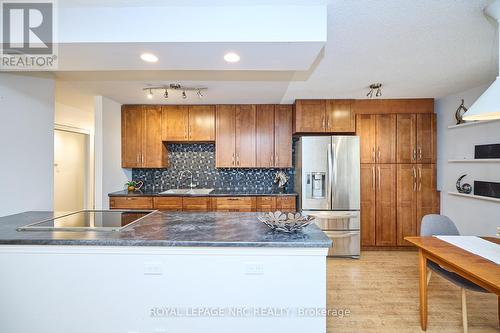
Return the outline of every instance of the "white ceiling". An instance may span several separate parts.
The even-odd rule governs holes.
[[[492,0],[418,0],[359,0],[355,1],[333,0],[328,2],[327,42],[323,51],[309,70],[300,72],[284,71],[143,71],[83,72],[60,72],[55,75],[61,84],[76,87],[89,94],[104,95],[122,103],[289,103],[298,98],[364,98],[369,83],[382,81],[384,97],[439,97],[460,91],[492,81],[498,72],[496,26],[483,15],[482,10]],[[194,97],[185,100],[171,96],[168,101],[157,96],[152,100],[147,99],[141,89],[148,85],[167,84],[172,82],[209,87],[207,95],[202,101]],[[110,6],[116,5],[117,1],[104,1]],[[276,1],[285,4],[302,1]],[[189,1],[190,5],[196,6],[197,1]]]

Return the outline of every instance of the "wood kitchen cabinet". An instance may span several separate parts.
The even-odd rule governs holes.
[[[396,121],[397,119],[395,114],[385,114],[375,115],[362,114],[357,115],[356,126],[356,133],[360,138],[360,157],[361,163],[396,163]]]
[[[377,164],[376,169],[376,246],[393,246],[397,244],[396,223],[396,165],[392,164]]]
[[[215,140],[215,107],[208,105],[178,106],[168,105],[162,107],[162,137],[163,141],[176,142],[209,142]]]
[[[353,110],[351,108],[352,100],[342,100],[297,100],[295,104],[294,123],[294,133],[353,133],[355,130],[355,119]]]
[[[216,167],[221,168],[228,168],[235,167],[235,142],[236,130],[235,113],[236,105],[217,105],[216,112]]]
[[[183,197],[182,200],[182,210],[185,211],[195,211],[204,212],[211,211],[211,201],[212,201],[210,197]]]
[[[394,246],[397,244],[396,207],[396,164],[361,164],[361,238],[362,246]]]
[[[160,106],[145,106],[127,105],[122,107],[122,168],[159,168],[168,166],[166,145],[161,141],[161,124],[162,112]]]
[[[292,168],[292,149],[293,141],[292,143],[293,125],[293,109],[292,105],[283,105],[276,105],[275,108],[274,135],[274,167],[283,168]]]
[[[187,141],[189,137],[189,114],[187,106],[170,105],[162,106],[162,137],[163,141]]]
[[[183,206],[182,197],[172,197],[168,196],[170,197],[154,197],[153,200],[153,205],[154,209],[160,210],[163,211],[182,211]]]
[[[284,168],[292,168],[292,109],[291,105],[256,105],[256,167],[269,168],[275,167]]]
[[[256,205],[257,197],[212,197],[212,208],[214,211],[227,212],[255,212],[257,207]]]
[[[435,163],[435,145],[436,143],[435,114],[397,114],[397,163]]]
[[[326,121],[325,116],[326,108],[326,104],[325,100],[298,100],[295,102],[294,123],[294,133],[323,133],[325,130],[325,125]]]
[[[267,197],[262,196],[264,197],[256,197],[256,211],[261,212],[273,212],[277,210],[276,203],[276,197],[271,196]]]
[[[276,198],[276,209],[279,210],[286,212],[295,212],[296,210],[296,197],[294,196],[279,196],[277,197]]]
[[[420,235],[419,234],[422,217],[429,214],[435,214],[439,213],[439,206],[438,193],[436,187],[435,164],[399,164],[397,175],[397,226],[398,236],[397,245],[402,246],[410,246],[411,244],[405,241],[403,237]]]
[[[145,210],[153,209],[153,197],[143,197],[138,196],[136,197],[110,197],[109,203],[110,209]]]
[[[361,185],[360,189],[361,229],[361,246],[376,246],[376,168],[376,164],[361,164],[360,175],[360,181]]]
[[[215,106],[209,105],[198,105],[194,106],[189,106],[189,133],[188,137],[189,141],[204,142],[209,142],[215,140]]]
[[[255,105],[218,105],[216,117],[216,167],[235,167],[248,168],[256,166],[256,110]]]
[[[275,163],[275,107],[274,105],[257,105],[256,108],[256,167],[269,168],[273,167]]]
[[[351,109],[352,100],[344,99],[337,99],[333,100],[326,100],[326,127],[325,131],[332,133],[355,133],[355,116]]]

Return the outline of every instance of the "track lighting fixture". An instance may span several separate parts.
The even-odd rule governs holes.
[[[205,87],[186,87],[177,83],[173,84],[158,86],[152,86],[143,88],[143,91],[147,92],[147,98],[150,99],[154,98],[153,91],[156,90],[160,90],[163,94],[164,98],[169,98],[172,92],[179,91],[182,99],[188,99],[188,92],[195,92],[199,98],[204,98],[204,92],[209,89]]]
[[[374,93],[375,91],[375,97],[380,97],[382,96],[382,92],[381,90],[382,84],[380,83],[373,83],[372,85],[371,83],[369,87],[370,89],[366,96],[369,98],[373,98]]]

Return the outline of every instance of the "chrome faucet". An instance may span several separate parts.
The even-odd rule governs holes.
[[[189,170],[182,170],[179,174],[178,180],[180,184],[180,182],[185,173],[189,173],[190,177],[190,184],[188,186],[192,189],[197,186],[194,184],[193,183],[193,175],[191,171]]]

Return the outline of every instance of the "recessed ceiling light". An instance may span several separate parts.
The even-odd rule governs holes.
[[[158,57],[153,54],[149,53],[144,53],[140,56],[143,61],[150,62],[156,62],[158,61]]]
[[[224,54],[224,59],[226,62],[233,63],[239,62],[240,58],[240,57],[237,53],[231,52]]]

